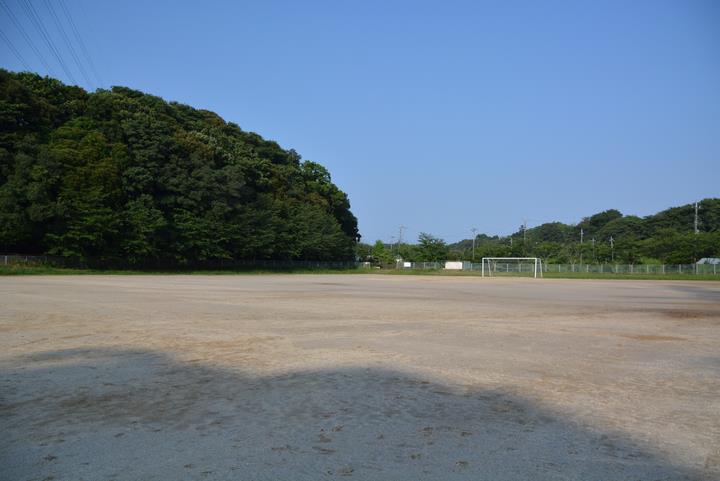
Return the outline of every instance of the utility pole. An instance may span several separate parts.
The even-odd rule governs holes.
[[[580,234],[580,242],[582,245],[584,236],[584,231],[581,227]]]
[[[694,206],[694,231],[695,235],[694,250],[694,259],[696,263],[697,261],[697,242],[698,244],[697,235],[699,234],[698,221],[698,217],[699,203],[695,201]],[[695,267],[696,267],[697,270],[697,264]]]
[[[475,248],[476,236],[477,228],[473,227],[471,230],[473,234],[472,245],[472,260],[474,263],[475,257]]]
[[[614,240],[612,236],[610,236],[610,240],[611,250],[611,258],[614,263]]]
[[[523,248],[522,246],[523,255],[527,255],[527,246],[526,239],[527,225],[528,219],[523,219]]]
[[[581,227],[580,234],[580,263],[581,267],[583,263],[583,252],[582,248],[584,233],[584,231]]]
[[[398,255],[399,253],[400,246],[402,242],[402,234],[404,229],[406,229],[406,226],[402,225],[399,228],[399,233],[397,247],[398,245]]]

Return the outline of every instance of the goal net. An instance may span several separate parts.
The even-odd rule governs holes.
[[[482,260],[482,267],[481,269],[483,277],[502,276],[509,276],[542,277],[542,263],[540,259],[536,257],[484,257]]]

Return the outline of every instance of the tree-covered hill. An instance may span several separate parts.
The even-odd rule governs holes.
[[[356,217],[351,213],[348,197],[333,184],[327,170],[316,162],[302,161],[299,155],[221,118],[215,114],[122,87],[90,92],[30,73],[13,73],[0,69],[0,251],[33,254],[40,253],[141,264],[158,259],[180,264],[209,259],[299,259],[328,260],[351,259],[358,234]]]
[[[485,256],[540,256],[552,262],[609,262],[614,261],[626,263],[651,262],[678,263],[690,263],[700,258],[720,255],[720,199],[703,199],[699,202],[698,219],[698,234],[695,234],[695,213],[693,204],[671,208],[643,218],[632,215],[623,215],[619,210],[611,209],[585,218],[573,225],[556,222],[542,224],[528,229],[524,232],[522,227],[510,236],[505,237],[481,235],[476,238],[475,259]],[[448,246],[453,256],[469,259],[472,255],[472,238]]]
[[[358,255],[363,259],[393,266],[398,256],[407,261],[422,262],[432,262],[448,260],[462,260],[479,262],[482,257],[523,256],[541,257],[545,261],[551,263],[646,263],[685,264],[692,263],[703,257],[720,257],[720,199],[709,199],[699,201],[698,220],[698,234],[695,233],[695,209],[693,204],[671,208],[643,218],[632,215],[623,215],[619,210],[611,209],[585,218],[573,225],[556,222],[545,223],[525,230],[522,226],[514,233],[508,236],[478,234],[475,238],[475,247],[473,256],[473,239],[467,239],[448,245],[441,239],[426,233],[420,235],[417,244],[386,244],[379,240],[374,245],[358,244],[357,249]]]

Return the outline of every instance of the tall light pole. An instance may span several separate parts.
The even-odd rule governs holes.
[[[472,243],[472,260],[474,263],[475,257],[475,248],[476,236],[477,228],[473,227],[471,230],[473,234]]]

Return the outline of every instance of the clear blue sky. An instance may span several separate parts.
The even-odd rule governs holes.
[[[113,1],[65,0],[103,81],[103,86],[124,85],[219,113],[223,117],[329,167],[335,182],[349,195],[365,241],[389,240],[403,223],[407,239],[426,231],[453,241],[470,237],[471,226],[488,233],[510,234],[527,218],[530,226],[547,221],[577,222],[584,216],[613,207],[640,216],[705,197],[720,197],[720,1],[710,0],[402,2],[398,1],[254,2]],[[0,10],[0,26],[33,70],[47,73],[4,10]],[[16,0],[2,0],[15,12],[58,77],[67,80]],[[76,78],[81,79],[43,1],[31,0]],[[14,70],[23,69],[6,44],[0,41],[1,66]]]

